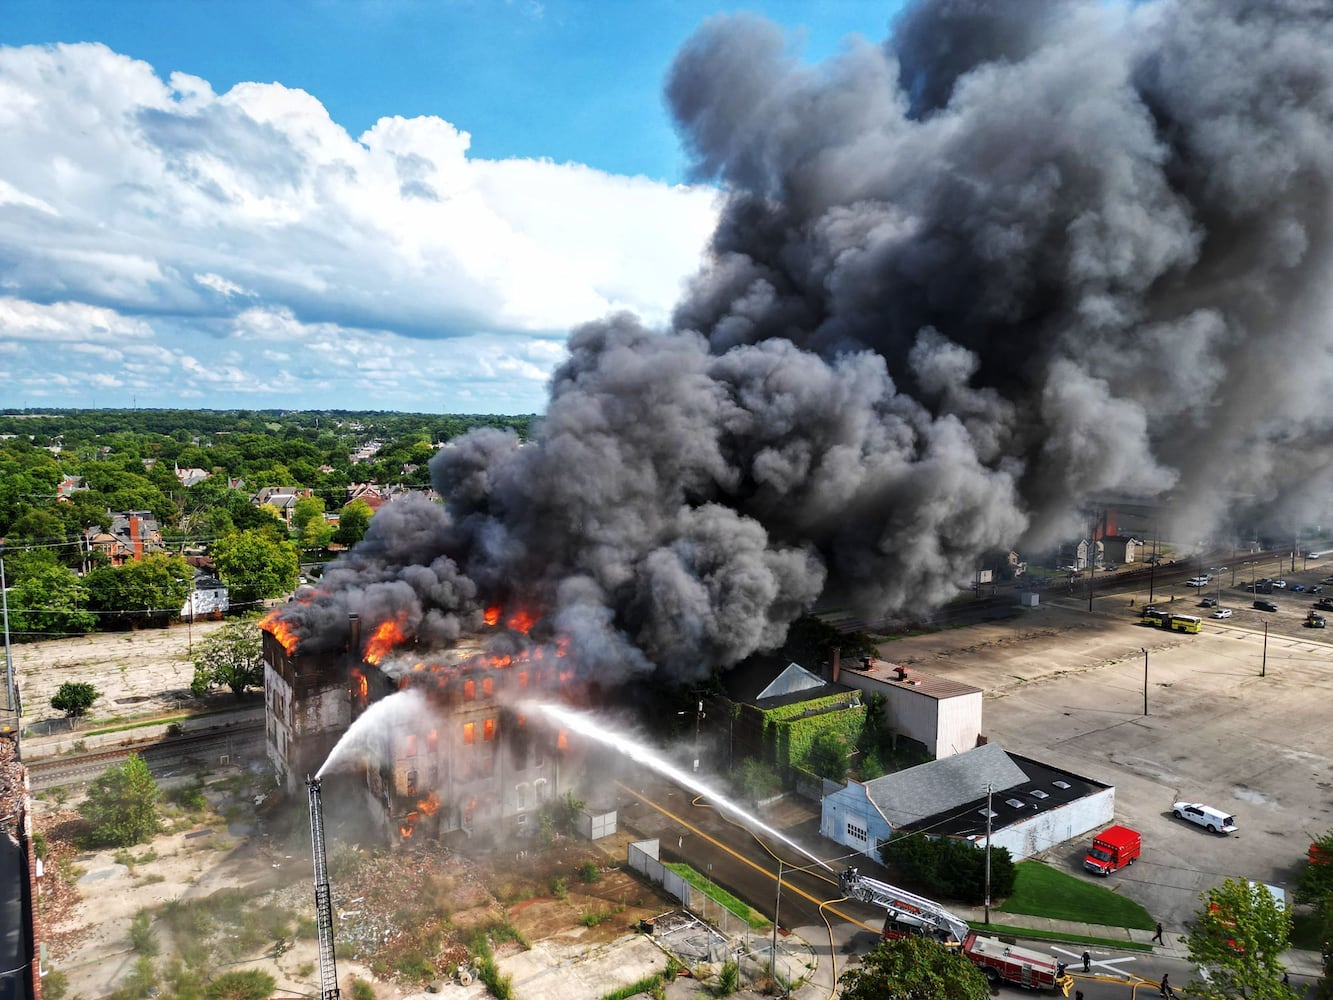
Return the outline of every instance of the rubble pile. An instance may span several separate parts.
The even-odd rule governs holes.
[[[17,844],[25,796],[23,775],[24,770],[18,756],[16,739],[8,734],[0,736],[0,831]]]

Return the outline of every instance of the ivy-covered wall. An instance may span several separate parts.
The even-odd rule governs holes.
[[[774,764],[780,768],[797,767],[808,772],[811,746],[819,734],[833,732],[849,747],[854,745],[864,725],[865,707],[858,703],[858,692],[847,692],[808,701],[779,707],[763,713],[765,744],[772,748]]]

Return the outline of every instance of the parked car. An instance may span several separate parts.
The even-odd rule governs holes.
[[[1307,616],[1304,622],[1305,627],[1320,628],[1326,628],[1326,620],[1324,616],[1320,615],[1313,610]]]
[[[1325,577],[1321,582],[1325,584],[1333,584],[1333,575]]]
[[[1186,581],[1186,586],[1199,588],[1207,586],[1209,584],[1210,580],[1208,576],[1196,576]]]
[[[1276,589],[1286,589],[1288,585],[1286,579],[1277,579],[1272,581],[1272,586]]]
[[[1301,584],[1292,584],[1289,588],[1292,592],[1301,593],[1306,592],[1307,588]]]
[[[1211,617],[1215,619],[1227,619],[1231,618],[1233,614],[1232,609],[1228,608],[1218,608],[1212,613]]]
[[[1323,588],[1321,585],[1314,585],[1307,588],[1306,592],[1313,595],[1321,593]]]
[[[1278,605],[1274,602],[1270,600],[1261,599],[1253,601],[1253,607],[1260,610],[1272,612],[1278,611]]]
[[[1333,611],[1333,598],[1321,598],[1313,604],[1316,609]]]
[[[1177,818],[1187,820],[1207,829],[1211,832],[1228,834],[1237,830],[1235,819],[1222,811],[1201,803],[1175,802],[1172,806],[1172,813]]]
[[[1216,598],[1212,597],[1205,597],[1200,602],[1200,606],[1207,608],[1217,606],[1218,602]]]

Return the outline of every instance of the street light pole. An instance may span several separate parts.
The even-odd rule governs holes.
[[[988,783],[986,817],[987,821],[986,838],[985,870],[984,909],[984,921],[988,926],[990,923],[991,887],[991,849],[992,815],[991,805],[992,801],[992,785]]]
[[[1144,704],[1143,713],[1146,718],[1149,714],[1148,709],[1148,668],[1149,662],[1148,651],[1145,646],[1140,648],[1144,656]]]
[[[1264,623],[1264,631],[1263,652],[1261,664],[1261,677],[1266,677],[1266,653],[1268,634],[1268,629],[1267,620]]]

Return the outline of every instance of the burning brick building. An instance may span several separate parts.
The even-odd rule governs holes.
[[[351,747],[334,770],[353,773],[371,821],[390,839],[484,831],[493,836],[519,835],[536,828],[536,815],[544,804],[568,792],[579,769],[564,733],[531,716],[534,703],[566,697],[570,672],[563,668],[561,646],[528,642],[526,632],[531,623],[520,614],[501,623],[498,608],[487,613],[487,634],[459,641],[444,650],[420,650],[398,620],[382,621],[363,637],[361,617],[349,615],[344,641],[331,650],[327,637],[308,652],[276,613],[265,621],[263,637],[268,755],[280,784],[296,792],[308,774],[316,774],[348,731]],[[368,713],[379,709],[382,716],[354,727]]]

